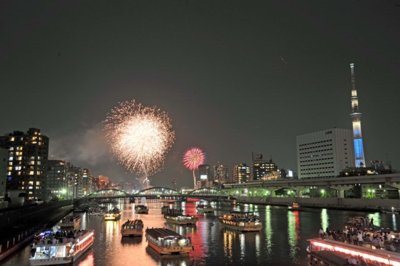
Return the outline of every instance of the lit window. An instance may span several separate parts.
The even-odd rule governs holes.
[[[36,185],[40,185],[40,181],[36,181]]]
[[[17,175],[21,175],[21,171],[18,171]]]
[[[7,171],[7,175],[11,175],[11,174],[10,170],[8,173]]]
[[[29,186],[28,189],[33,189],[33,187],[31,186]]]
[[[12,151],[14,150],[14,147],[10,147],[9,150]]]
[[[20,156],[16,159],[19,161],[23,160],[22,159],[22,156]]]
[[[11,161],[15,158],[14,157],[10,156],[9,159],[9,161]]]
[[[33,181],[29,181],[28,183],[29,185],[33,185]]]
[[[34,171],[29,171],[29,175],[34,175]]]

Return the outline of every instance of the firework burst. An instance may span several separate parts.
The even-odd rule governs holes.
[[[205,155],[203,151],[199,148],[194,147],[189,149],[184,153],[183,160],[182,160],[185,167],[193,172],[193,176],[194,188],[196,188],[196,180],[195,171],[198,167],[200,165],[204,163],[205,159]]]
[[[147,107],[133,100],[119,103],[117,106],[113,107],[111,111],[107,116],[104,122],[104,126],[105,134],[110,145],[113,154],[119,161],[124,166],[130,171],[138,174],[142,176],[143,181],[148,181],[148,177],[159,171],[163,165],[166,154],[174,142],[175,136],[170,119],[166,113],[155,107]]]

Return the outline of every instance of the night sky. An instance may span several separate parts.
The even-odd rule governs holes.
[[[231,168],[234,163],[243,162],[251,163],[251,151],[263,153],[265,158],[271,158],[282,168],[296,169],[296,136],[302,134],[334,127],[351,128],[350,88],[351,84],[349,62],[356,63],[356,78],[363,121],[367,160],[377,159],[389,161],[400,170],[400,0],[286,1],[238,1],[233,0],[139,1],[24,1],[6,0],[0,2],[0,133],[5,134],[15,130],[25,131],[30,127],[39,127],[50,139],[50,159],[69,159],[74,165],[90,168],[95,175],[104,174],[117,181],[133,181],[136,175],[127,173],[109,154],[102,135],[101,124],[109,110],[120,101],[134,99],[146,105],[155,105],[169,113],[176,133],[176,141],[167,157],[163,170],[151,178],[153,185],[171,186],[171,179],[175,177],[179,186],[192,186],[191,172],[182,167],[181,159],[186,147],[199,146],[206,152],[207,162],[212,165],[219,161]]]

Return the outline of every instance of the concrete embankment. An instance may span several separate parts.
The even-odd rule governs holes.
[[[328,208],[337,209],[360,210],[369,210],[373,211],[382,210],[390,210],[393,206],[396,210],[400,209],[400,199],[366,199],[344,198],[309,198],[293,197],[289,198],[285,197],[236,197],[238,202],[243,203],[262,204],[267,205],[288,206],[292,204],[293,202],[297,202],[302,207]]]
[[[42,206],[30,207],[29,210],[24,213],[23,209],[27,210],[27,208],[20,208],[23,210],[14,210],[7,212],[7,210],[3,210],[3,218],[7,219],[7,221],[13,221],[13,224],[5,223],[0,228],[1,233],[0,238],[0,261],[6,258],[29,243],[37,232],[56,223],[66,215],[72,211],[72,205],[68,202],[58,202],[56,203],[45,204]]]

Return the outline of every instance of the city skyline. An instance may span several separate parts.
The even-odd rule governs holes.
[[[296,169],[296,135],[337,127],[351,129],[350,107],[351,83],[349,64],[355,62],[358,96],[363,116],[363,131],[367,161],[378,159],[388,161],[398,170],[400,163],[400,153],[395,142],[400,132],[400,125],[395,121],[400,108],[397,104],[400,60],[398,27],[400,23],[396,1],[378,2],[337,1],[328,6],[322,2],[294,3],[283,1],[272,3],[255,2],[253,6],[239,2],[225,3],[211,2],[203,3],[189,2],[174,5],[160,1],[157,8],[148,3],[127,3],[110,7],[100,0],[95,7],[83,4],[77,10],[70,2],[62,2],[59,6],[42,2],[24,4],[6,1],[0,4],[0,15],[3,19],[0,31],[5,40],[0,43],[0,84],[3,94],[0,107],[0,134],[4,135],[16,130],[38,128],[51,139],[49,159],[67,160],[76,165],[89,168],[96,175],[103,174],[119,181],[131,181],[135,176],[129,173],[112,158],[102,134],[102,122],[111,108],[121,101],[135,99],[149,106],[158,106],[170,115],[176,135],[175,143],[166,158],[164,169],[151,178],[153,184],[170,186],[174,178],[180,186],[190,187],[193,182],[191,172],[184,168],[180,160],[187,147],[200,146],[207,155],[206,163],[212,165],[220,162],[229,167],[242,162],[251,163],[251,152],[261,152],[268,160],[271,156],[279,167]]]

